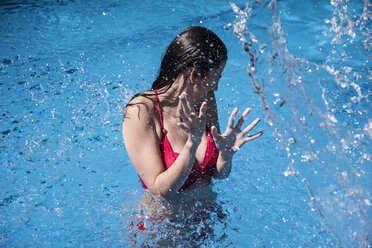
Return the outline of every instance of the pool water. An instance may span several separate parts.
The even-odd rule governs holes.
[[[133,246],[208,247],[370,247],[371,233],[371,153],[372,149],[370,33],[371,19],[369,1],[239,1],[68,1],[1,1],[0,6],[0,152],[1,156],[0,179],[0,247],[129,247]],[[248,121],[260,116],[262,120],[255,130],[266,130],[262,137],[245,145],[234,158],[232,172],[227,180],[215,181],[212,190],[215,197],[210,206],[195,205],[195,214],[176,221],[165,220],[141,232],[130,227],[134,220],[145,218],[137,206],[144,192],[122,144],[121,126],[125,105],[135,93],[149,89],[157,73],[162,52],[177,33],[192,25],[204,26],[214,31],[228,47],[229,58],[216,94],[222,131],[226,126],[228,118],[235,105],[241,110],[249,106],[253,108]]]

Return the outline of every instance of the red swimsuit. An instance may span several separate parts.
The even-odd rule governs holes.
[[[213,170],[216,166],[219,151],[216,147],[211,134],[207,126],[207,139],[208,137],[207,145],[203,161],[200,167],[196,160],[193,166],[192,170],[189,176],[180,190],[185,189],[191,185],[196,181],[203,178],[210,177]],[[164,128],[163,121],[160,109],[159,99],[156,91],[155,93],[156,95],[157,105],[160,121],[163,131],[162,139],[160,145],[160,149],[165,168],[163,169],[167,170],[175,161],[178,157],[179,153],[174,152],[168,140],[166,132]],[[148,188],[146,186],[140,177],[143,188],[146,189]]]

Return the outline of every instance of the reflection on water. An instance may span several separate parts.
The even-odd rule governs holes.
[[[312,203],[312,208],[321,218],[323,224],[336,239],[338,247],[367,247],[371,228],[371,145],[372,131],[370,82],[371,76],[369,56],[371,35],[368,27],[371,23],[370,4],[368,0],[361,3],[357,1],[348,2],[333,0],[329,3],[322,1],[301,2],[303,12],[299,13],[291,10],[295,7],[273,1],[247,1],[245,8],[240,8],[232,1],[228,1],[237,17],[234,23],[226,25],[226,29],[230,28],[244,46],[244,51],[250,55],[250,59],[247,63],[247,72],[251,78],[254,90],[261,96],[263,108],[267,114],[268,121],[276,138],[287,152],[290,162],[285,176],[296,175],[305,183]],[[301,25],[303,32],[293,32],[293,25]]]

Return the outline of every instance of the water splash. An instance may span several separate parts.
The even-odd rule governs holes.
[[[371,187],[371,130],[372,122],[370,114],[371,104],[369,83],[371,74],[368,53],[371,47],[369,27],[371,20],[369,0],[365,0],[363,5],[346,1],[332,0],[329,6],[301,6],[305,10],[300,19],[283,5],[279,6],[275,0],[269,1],[247,1],[244,8],[239,8],[233,1],[228,2],[237,15],[234,23],[226,24],[225,29],[232,29],[234,34],[244,46],[244,51],[250,55],[247,72],[252,80],[254,89],[261,97],[267,120],[272,128],[275,137],[287,152],[290,163],[285,175],[295,175],[300,177],[307,187],[312,204],[311,209],[317,212],[326,228],[336,238],[339,247],[367,247],[371,225],[369,220],[371,215],[371,197],[369,191]],[[320,7],[324,7],[324,12],[331,14],[331,18],[325,18],[320,21],[314,12]],[[306,35],[288,32],[293,24]]]

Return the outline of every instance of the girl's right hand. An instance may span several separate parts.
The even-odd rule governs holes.
[[[185,92],[180,95],[179,99],[180,99],[178,106],[178,113],[181,117],[181,121],[177,124],[182,130],[186,132],[189,136],[190,141],[195,142],[198,144],[201,142],[201,139],[205,131],[206,123],[206,117],[207,103],[203,102],[200,108],[198,116],[192,103],[187,99],[187,95]]]

